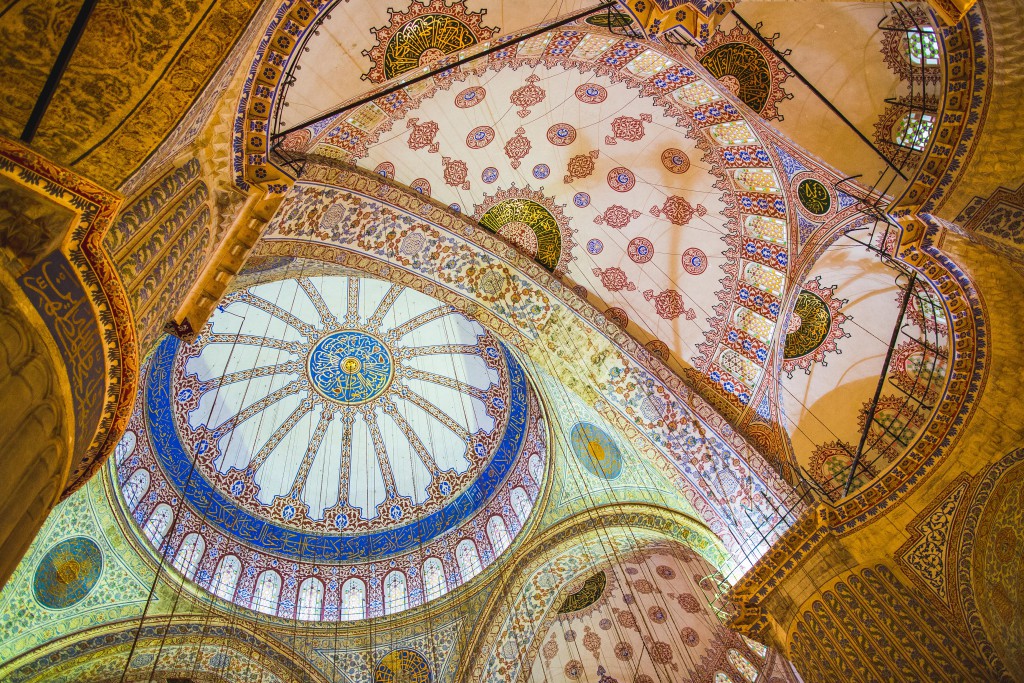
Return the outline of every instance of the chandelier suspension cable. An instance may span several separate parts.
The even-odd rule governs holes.
[[[181,496],[166,530],[161,536],[159,546],[155,549],[159,555],[159,560],[155,574],[147,595],[147,599],[139,619],[139,625],[136,631],[121,674],[121,683],[125,683],[131,663],[138,645],[145,623],[146,616],[150,608],[170,549],[171,541],[174,536],[174,526],[181,518],[181,512],[185,503],[184,496]],[[158,649],[158,654],[154,658],[150,678],[154,676],[173,616],[177,600],[176,596],[167,624],[164,629]],[[189,469],[185,484],[186,490],[191,484],[198,458],[198,454],[193,452],[189,465]],[[148,524],[148,520],[143,526],[143,535],[146,535],[145,528]],[[144,419],[149,420],[143,412]],[[152,519],[153,511],[148,518]],[[219,385],[217,389],[219,395]]]
[[[569,345],[578,362],[572,365],[578,381],[586,379],[582,383],[586,386],[592,386],[597,383],[596,378],[592,376],[592,371],[590,377],[584,378],[579,377],[578,370],[579,367],[591,367],[586,362],[577,339],[573,339]],[[620,571],[624,570],[622,559],[619,555],[616,545],[612,543],[608,531],[603,524],[595,524],[595,528],[603,530],[611,548],[612,555],[615,559],[614,565],[618,567]],[[588,512],[592,512],[596,506],[596,501],[589,487],[586,491],[582,492],[584,497],[588,498],[590,503]],[[606,487],[608,496],[614,501],[618,501],[618,496],[608,480],[604,480],[602,485]],[[643,546],[632,528],[628,528],[627,531],[632,538],[634,547],[638,550]],[[646,562],[640,562],[641,567],[647,570],[648,574],[648,580],[651,581],[651,585],[657,585],[658,581],[650,573],[650,568]],[[575,408],[574,403],[568,401],[568,391],[564,382],[559,382],[559,387],[565,394],[567,403]],[[630,584],[628,577],[622,576],[623,586]],[[616,626],[616,631],[622,641],[621,634],[617,630],[617,620],[612,618],[612,624]],[[579,493],[581,476],[576,478],[577,489]],[[688,653],[684,650],[685,654],[684,659],[689,659],[691,664],[694,664]],[[666,614],[673,614],[672,610],[668,609],[667,603],[664,607]],[[648,635],[651,633],[651,626],[647,624]],[[643,649],[647,650],[647,643],[643,641]],[[572,445],[568,443],[570,452]],[[545,357],[550,358],[550,353]],[[616,567],[612,567],[613,572]],[[638,660],[642,660],[642,655]],[[664,495],[662,499],[664,502]]]
[[[239,589],[238,584],[243,578],[240,566],[239,573],[235,578],[231,597],[227,599],[227,617],[222,619],[225,625],[225,632],[229,637],[251,632],[252,643],[249,648],[246,665],[248,669],[251,663],[250,658],[256,641],[259,615],[257,610],[256,620],[250,627],[248,618],[245,614],[245,609],[236,598]],[[213,571],[208,583],[208,610],[199,641],[200,654],[203,647],[211,620],[216,608],[214,606],[218,597],[216,593],[221,588],[218,570],[225,557],[230,554],[226,546],[219,554],[220,558],[213,565]],[[230,665],[230,657],[224,655],[215,667],[219,673],[225,673]],[[219,393],[224,384],[218,383],[213,405],[210,410],[208,420],[216,413],[216,406],[220,399]],[[248,394],[252,384],[252,377],[246,383],[239,406],[248,405]],[[241,331],[246,324],[251,307],[247,305],[235,339],[241,335]],[[240,345],[235,342],[232,347],[224,364],[225,371],[230,366],[236,347]],[[268,315],[265,329],[261,339],[267,339],[274,316]],[[233,428],[225,441],[224,452],[228,450],[232,441],[237,436]],[[265,411],[261,411],[256,434],[261,433],[263,421],[266,417]],[[280,308],[282,293],[280,287],[276,294],[274,305]],[[203,511],[203,520],[206,522],[210,504],[209,500]],[[222,534],[218,534],[223,541],[230,545],[230,539]],[[194,666],[199,667],[200,659],[198,653]],[[264,347],[261,341],[256,358]],[[273,280],[261,284],[271,284]],[[300,274],[304,271],[304,262]],[[285,271],[290,270],[290,264]],[[227,456],[222,452],[222,458]]]
[[[582,513],[588,517],[597,533],[597,539],[606,556],[613,558],[613,565],[621,564],[618,550],[615,543],[611,541],[611,537],[602,517],[596,511],[598,505],[592,489],[581,485],[583,477],[578,461],[576,467],[578,475],[575,479],[577,494],[589,502]],[[581,420],[575,401],[570,399],[567,387],[563,381],[558,381],[559,389],[563,393],[562,402],[575,419],[573,424],[579,424]],[[560,422],[556,437],[563,442],[563,451],[567,457],[575,451],[565,437],[565,425]],[[545,370],[551,378],[558,378],[551,351],[542,355],[542,358],[548,361],[548,366]],[[605,480],[601,485],[607,489],[609,497],[614,501],[616,496],[609,482]],[[535,339],[542,338],[539,328],[533,323],[532,333]],[[590,377],[582,384],[592,387],[596,382],[596,378]],[[583,362],[582,356],[574,343],[573,349],[578,359]],[[629,533],[633,536],[635,545],[639,547],[639,542],[630,528]],[[607,564],[607,560],[596,559],[595,565]],[[506,306],[512,310],[506,294]],[[575,370],[577,380],[583,380]],[[613,625],[618,629],[613,620]],[[624,579],[623,585],[627,585]]]
[[[261,589],[264,580],[273,569],[265,569],[255,574],[255,581],[250,598],[250,610],[255,613],[255,618],[251,623],[251,639],[246,656],[246,672],[250,671],[254,660],[253,654],[256,649],[259,638],[261,620],[266,613],[265,621],[268,626],[275,614],[280,614],[282,597],[285,587],[285,583],[281,575],[274,573],[278,576],[277,594],[273,611],[264,604],[264,596]],[[284,291],[284,286],[278,286],[274,303],[278,310],[294,311],[299,289],[297,284],[292,289],[290,306],[287,310],[280,306]],[[264,341],[268,338],[271,324],[277,316],[267,313],[267,327],[266,327],[259,346],[260,353],[264,348]],[[255,435],[260,434],[270,406],[260,412],[260,418]],[[241,406],[247,405],[245,399],[252,384],[251,378],[247,383]],[[300,263],[300,278],[305,276],[306,261]],[[247,474],[255,482],[256,472],[252,471]],[[262,682],[264,668],[260,666],[259,675]],[[256,443],[254,439],[251,450],[255,450]],[[294,279],[280,280],[280,282],[295,281]],[[226,460],[226,453],[222,453],[222,459]],[[258,362],[259,351],[255,357]],[[238,588],[237,583],[235,589],[237,595]],[[232,428],[232,435],[236,431]],[[269,281],[268,285],[275,281]]]

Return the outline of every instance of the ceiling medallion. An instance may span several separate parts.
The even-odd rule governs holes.
[[[337,403],[350,405],[366,403],[380,396],[388,387],[394,375],[394,366],[391,352],[382,341],[367,333],[353,330],[338,330],[325,335],[313,347],[309,355],[307,369],[312,386],[324,397]]]
[[[696,55],[700,63],[728,89],[748,106],[767,120],[782,119],[777,106],[782,100],[792,98],[781,86],[789,78],[789,74],[767,46],[740,26],[736,26],[727,33],[719,28],[703,46],[697,49]]]
[[[430,0],[429,3],[412,2],[405,12],[389,10],[390,22],[383,27],[371,29],[377,39],[377,43],[372,49],[363,51],[364,55],[370,58],[373,67],[361,77],[374,83],[381,83],[408,71],[424,66],[428,66],[441,58],[491,38],[498,29],[483,26],[481,22],[487,9],[476,12],[469,12],[463,0],[447,5],[445,0]]]

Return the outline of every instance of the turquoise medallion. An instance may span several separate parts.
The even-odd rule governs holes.
[[[570,440],[573,451],[579,461],[587,471],[597,477],[605,479],[614,479],[620,475],[622,467],[622,458],[620,450],[615,441],[603,430],[595,425],[585,422],[580,422],[573,427],[570,433]]]
[[[390,352],[383,342],[370,334],[353,330],[341,330],[326,335],[315,344],[309,356],[308,365],[309,376],[313,387],[326,398],[337,403],[350,404],[361,404],[378,397],[388,388],[393,375],[393,360]]]
[[[33,583],[33,592],[39,603],[50,609],[62,609],[67,608],[83,600],[97,583],[102,569],[102,553],[95,542],[85,537],[76,537],[59,542],[44,555],[35,572]]]

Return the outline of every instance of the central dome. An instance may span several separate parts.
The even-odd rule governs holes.
[[[465,580],[506,549],[526,519],[543,473],[543,430],[536,401],[517,358],[494,335],[451,305],[401,285],[361,276],[316,276],[277,280],[228,294],[201,333],[189,344],[168,336],[154,352],[136,414],[148,428],[131,432],[156,468],[132,460],[119,473],[126,486],[125,501],[140,522],[148,515],[139,511],[158,501],[126,490],[137,471],[147,470],[146,479],[166,479],[148,485],[173,508],[180,495],[191,509],[176,536],[188,536],[188,528],[208,529],[219,537],[202,544],[222,554],[237,546],[252,549],[257,564],[275,567],[283,559],[298,572],[322,573],[325,565],[359,576],[362,567],[386,557],[397,567],[411,554],[414,578],[422,571],[423,556],[437,546],[437,561],[460,564],[451,551],[462,538],[472,543],[477,570],[447,575]],[[479,538],[494,529],[499,541],[478,549]]]

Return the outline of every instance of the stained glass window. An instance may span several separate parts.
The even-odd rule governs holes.
[[[539,454],[534,454],[529,458],[528,465],[529,471],[531,476],[538,485],[540,485],[542,475],[543,475],[544,464]]]
[[[423,565],[423,577],[425,593],[428,600],[442,596],[447,592],[447,589],[443,566],[440,560],[434,556],[426,560]]]
[[[907,34],[908,39],[909,55],[911,63],[916,65],[935,66],[939,64],[939,44],[932,28],[926,25],[915,32],[911,32]]]
[[[714,683],[734,683],[732,679],[724,672],[720,671],[715,673]]]
[[[459,566],[463,581],[467,582],[472,578],[482,571],[482,566],[476,546],[471,540],[463,540],[458,544],[456,553]]]
[[[298,619],[310,621],[319,621],[321,618],[324,592],[323,583],[318,579],[313,577],[309,577],[300,584],[297,607],[297,615]]]
[[[210,586],[210,590],[219,597],[225,600],[232,600],[237,582],[241,571],[240,563],[237,557],[233,555],[227,555],[221,559],[215,572]]]
[[[135,471],[123,487],[123,494],[127,509],[134,512],[139,503],[149,489],[150,481],[150,475],[148,471],[144,469],[140,469]]]
[[[193,579],[205,551],[205,541],[198,533],[191,533],[184,538],[174,558],[173,563],[174,567],[188,579]]]
[[[750,215],[745,220],[745,224],[748,234],[753,237],[783,245],[787,243],[787,226],[785,221],[777,219],[762,216]]]
[[[137,440],[136,434],[132,431],[127,431],[119,441],[115,449],[115,464],[119,466],[132,454],[136,446]]]
[[[385,614],[393,614],[407,609],[407,592],[405,575],[399,571],[394,571],[386,576],[384,583],[384,604]]]
[[[532,507],[532,503],[528,495],[524,489],[520,487],[515,487],[510,494],[510,499],[511,505],[521,525],[525,524],[529,516]]]
[[[931,114],[913,111],[905,115],[899,122],[894,131],[894,141],[897,145],[920,151],[924,149],[931,136],[935,120]]]
[[[735,170],[733,175],[738,186],[742,189],[755,192],[772,193],[778,193],[780,190],[778,179],[774,172],[769,169],[761,168],[746,168]]]
[[[495,515],[488,520],[487,527],[487,535],[493,549],[495,557],[499,556],[510,545],[511,541],[504,519],[502,517]]]
[[[724,349],[719,358],[719,365],[724,369],[746,385],[751,386],[760,373],[761,368],[748,359],[731,349]]]
[[[746,645],[759,657],[765,657],[767,653],[768,647],[741,634],[741,637]]]
[[[723,145],[733,145],[752,144],[758,141],[752,130],[744,121],[733,121],[716,125],[709,127],[709,132],[716,141]]]
[[[740,308],[736,313],[734,319],[736,327],[766,344],[770,343],[774,328],[773,324],[768,320],[759,314],[746,308]]]
[[[744,268],[744,280],[748,283],[762,290],[775,296],[781,296],[784,290],[785,284],[785,276],[782,272],[755,262],[748,262]]]
[[[348,580],[343,586],[342,591],[342,605],[341,616],[342,620],[356,620],[364,618],[365,614],[365,586],[361,580],[353,578]]]
[[[280,596],[281,582],[280,576],[276,572],[269,570],[263,572],[258,578],[252,599],[252,608],[263,613],[274,615],[277,611]]]
[[[165,536],[173,521],[173,512],[169,505],[165,504],[161,504],[156,507],[144,526],[143,531],[145,535],[158,550],[163,542]]]
[[[704,81],[694,81],[679,88],[672,93],[673,98],[685,105],[694,106],[705,104],[721,99],[720,95],[717,91]]]
[[[730,663],[749,683],[753,683],[757,678],[759,673],[752,663],[744,657],[735,649],[729,649],[727,653],[727,657]]]

